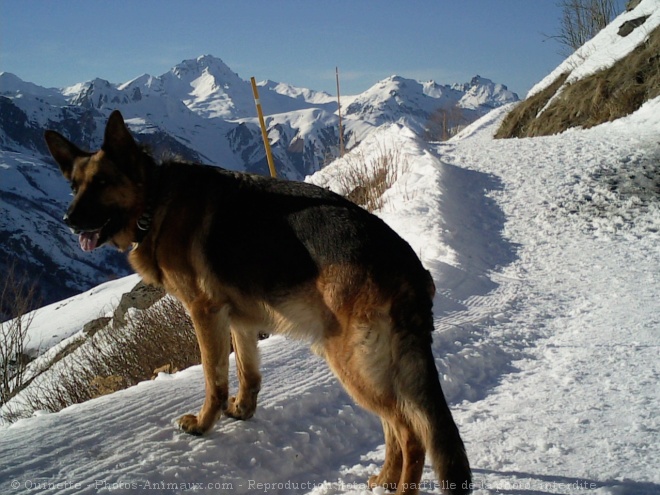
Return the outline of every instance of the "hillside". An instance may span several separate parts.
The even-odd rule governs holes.
[[[656,0],[643,0],[630,10],[622,14],[561,64],[550,74],[531,89],[525,100],[507,115],[497,133],[497,138],[528,137],[554,134],[575,127],[587,128],[628,115],[640,108],[643,103],[660,95],[660,3]]]
[[[185,159],[264,174],[268,171],[250,83],[243,79],[219,59],[211,56],[202,56],[195,59],[185,60],[161,76],[142,75],[128,82],[117,84],[97,79],[61,89],[43,88],[6,73],[0,73],[0,234],[6,241],[0,244],[0,273],[7,273],[10,263],[16,263],[18,272],[38,281],[40,301],[45,304],[73,295],[100,283],[130,273],[123,256],[106,249],[89,257],[81,253],[61,219],[69,200],[68,189],[46,149],[43,134],[45,129],[55,129],[83,148],[98,149],[107,118],[112,109],[120,109],[133,133],[159,157],[176,155]],[[518,99],[504,86],[478,76],[468,83],[451,86],[419,82],[395,76],[375,85],[362,95],[344,97],[343,122],[347,148],[351,148],[384,123],[400,121],[422,132],[429,118],[438,108],[457,105],[465,115],[465,122],[471,121],[495,107]],[[318,170],[338,154],[338,120],[335,98],[325,93],[270,81],[260,83],[260,95],[279,176],[300,180]]]

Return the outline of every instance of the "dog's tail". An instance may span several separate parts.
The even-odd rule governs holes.
[[[398,405],[400,410],[425,447],[443,492],[453,495],[466,494],[472,491],[471,471],[465,448],[444,396],[431,348],[431,331],[433,327],[432,315],[430,309],[423,311],[428,317],[421,317],[419,312],[407,319],[408,331],[399,332],[400,340],[397,347],[399,367],[396,382]],[[410,324],[417,327],[417,331],[410,331]]]
[[[426,346],[428,350],[408,351],[405,356],[401,356],[398,390],[399,407],[425,447],[437,477],[441,489],[446,493],[454,495],[471,493],[471,472],[465,448],[442,391],[430,346]]]

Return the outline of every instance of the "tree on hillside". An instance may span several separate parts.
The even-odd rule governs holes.
[[[4,281],[0,285],[0,316],[6,311],[11,318],[4,322],[0,322],[0,407],[12,397],[23,385],[27,365],[30,360],[25,347],[28,337],[28,330],[35,314],[28,312],[35,303],[37,295],[36,284],[30,283],[26,274],[18,274],[16,261],[10,261],[8,270],[4,275]]]
[[[426,124],[425,136],[428,141],[446,141],[452,137],[468,124],[468,121],[462,110],[457,104],[449,108],[440,108],[434,111],[429,118]]]
[[[568,50],[568,55],[576,50],[611,22],[621,10],[622,0],[557,0],[562,13],[559,34],[548,37],[558,41],[564,50]]]

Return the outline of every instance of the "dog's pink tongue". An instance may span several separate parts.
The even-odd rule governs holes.
[[[79,243],[82,250],[86,252],[89,252],[96,249],[100,234],[99,230],[94,232],[84,232],[79,235]]]

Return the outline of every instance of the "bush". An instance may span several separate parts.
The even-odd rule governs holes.
[[[368,157],[357,150],[344,156],[346,163],[339,178],[340,186],[345,193],[346,198],[371,212],[381,209],[383,205],[383,195],[408,168],[408,163],[402,159],[400,150],[392,147],[386,148],[380,146],[375,153],[370,153]]]
[[[429,141],[446,141],[460,132],[469,122],[463,110],[457,104],[449,108],[439,108],[432,113],[426,124],[425,135],[425,139]]]
[[[576,50],[589,40],[610,23],[621,9],[620,1],[612,0],[559,0],[558,5],[562,11],[559,34],[548,37],[556,40],[567,50],[569,54]]]
[[[146,310],[129,312],[126,316],[126,324],[114,329],[111,323],[88,338],[82,337],[70,346],[75,349],[39,377],[21,394],[20,403],[5,409],[3,420],[11,421],[31,415],[34,411],[41,410],[56,412],[70,405],[78,403],[128,387],[153,377],[155,370],[166,365],[168,370],[183,369],[201,362],[200,354],[191,320],[180,303],[171,297],[167,296]]]
[[[0,407],[13,397],[17,391],[23,387],[26,367],[32,358],[26,352],[26,345],[28,338],[28,331],[33,319],[33,313],[29,313],[30,308],[35,304],[36,294],[36,285],[28,283],[27,277],[18,275],[15,262],[9,264],[9,268],[0,287],[0,307],[7,310],[12,318],[0,324]]]

